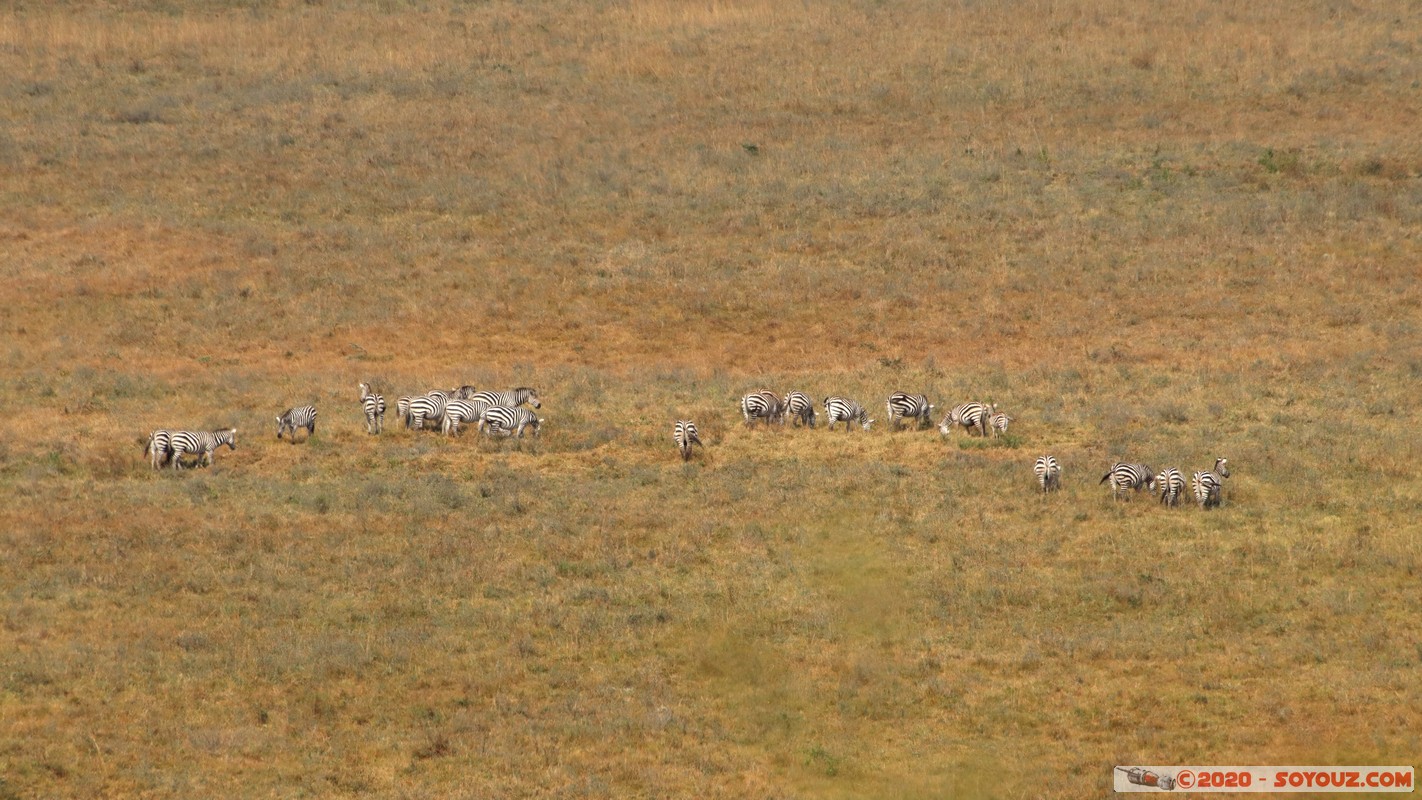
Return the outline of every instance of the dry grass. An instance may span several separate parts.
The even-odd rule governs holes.
[[[891,797],[1100,795],[1117,763],[1411,763],[1419,748],[1418,422],[1422,138],[1416,133],[1417,8],[1324,2],[1230,9],[1214,3],[630,3],[20,4],[0,14],[0,342],[0,493],[0,797],[222,796]],[[762,388],[857,396],[880,420],[889,391],[927,392],[942,410],[965,399],[993,400],[1017,419],[1003,442],[915,433],[745,430],[733,409],[742,392]],[[549,421],[540,440],[503,444],[363,430],[354,387],[365,379],[392,397],[439,384],[537,385]],[[1222,454],[1236,469],[1219,512],[1112,502],[1096,480],[1119,457],[1193,470]],[[139,454],[149,428],[230,426],[241,432],[211,470],[153,475]],[[322,408],[317,436],[296,446],[274,441],[274,414],[307,401]],[[1059,497],[1032,494],[1031,461],[1052,451],[1067,470]],[[669,424],[693,417],[709,446],[688,465],[674,455]]]

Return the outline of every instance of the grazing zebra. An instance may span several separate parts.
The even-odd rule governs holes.
[[[1222,491],[1223,479],[1230,476],[1226,458],[1217,458],[1213,471],[1196,471],[1192,477],[1192,486],[1195,497],[1201,508],[1212,508],[1220,505],[1222,497]]]
[[[484,412],[490,407],[482,401],[454,399],[448,401],[444,413],[442,429],[445,436],[458,435],[461,425],[468,423],[475,423],[476,427],[482,424]]]
[[[896,392],[888,398],[886,404],[888,411],[888,424],[892,430],[897,430],[899,419],[913,418],[917,421],[916,428],[920,428],[925,424],[931,424],[931,416],[934,406],[930,404],[925,395],[911,395],[904,392]]]
[[[421,431],[427,421],[433,425],[442,422],[448,398],[444,391],[434,390],[425,395],[410,399],[405,419],[406,427]]]
[[[988,417],[987,426],[992,432],[993,438],[1006,434],[1009,424],[1014,419],[1003,413],[997,412],[995,403],[990,406],[990,413]]]
[[[1034,473],[1041,488],[1044,493],[1060,490],[1060,481],[1061,469],[1057,460],[1053,456],[1045,455],[1037,459],[1034,466]]]
[[[503,391],[481,391],[472,393],[467,397],[460,398],[474,401],[481,401],[486,403],[490,406],[501,406],[509,408],[517,407],[526,403],[536,409],[541,408],[541,402],[536,390],[528,387],[519,387],[514,389]]]
[[[371,392],[370,387],[367,383],[359,383],[363,411],[365,416],[368,434],[379,434],[383,429],[383,419],[386,409],[386,403],[383,396]]]
[[[802,423],[811,428],[815,427],[816,413],[813,401],[809,396],[801,392],[792,390],[787,393],[785,397],[786,412],[793,423]]]
[[[1185,487],[1185,480],[1182,473],[1176,468],[1168,468],[1156,475],[1156,487],[1160,494],[1160,502],[1168,507],[1176,507]]]
[[[943,420],[939,427],[940,433],[947,436],[954,426],[960,426],[971,433],[975,429],[983,436],[987,435],[990,414],[987,406],[978,402],[967,402],[955,406]]]
[[[276,418],[277,424],[277,439],[281,438],[284,432],[290,431],[291,441],[295,442],[295,430],[305,427],[308,431],[308,437],[314,434],[316,423],[317,412],[314,406],[305,405],[292,408]]]
[[[145,454],[149,459],[152,468],[156,470],[161,468],[171,455],[171,431],[160,429],[150,433],[145,448]]]
[[[1102,478],[1099,483],[1106,483],[1109,479],[1113,493],[1113,499],[1119,499],[1123,494],[1133,490],[1139,491],[1142,487],[1153,490],[1156,479],[1155,474],[1149,466],[1137,463],[1116,463]]]
[[[224,445],[235,451],[235,428],[210,432],[173,431],[170,438],[172,454],[172,469],[181,469],[181,457],[187,453],[199,454],[199,466],[211,466],[213,459],[213,455],[217,447]]]
[[[868,418],[865,409],[856,401],[838,396],[829,396],[822,402],[826,412],[827,428],[831,430],[834,424],[841,421],[845,423],[846,432],[850,430],[850,421],[858,422],[864,431],[868,431],[875,420]]]
[[[504,436],[516,435],[522,439],[525,427],[532,427],[535,437],[539,435],[542,419],[525,407],[492,406],[485,411],[482,418],[488,432]]]
[[[762,391],[746,395],[741,400],[740,407],[748,427],[753,427],[755,419],[764,419],[767,425],[776,422],[784,423],[785,405],[777,395],[769,391]]]
[[[675,442],[684,461],[690,459],[693,445],[705,447],[700,440],[695,423],[688,420],[679,420],[675,422],[673,434]]]

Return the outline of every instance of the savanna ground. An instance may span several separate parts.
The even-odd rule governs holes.
[[[1112,764],[1415,764],[1422,749],[1422,479],[1419,474],[1422,8],[1411,2],[701,2],[13,3],[0,14],[0,408],[0,797],[1086,797],[1107,794]],[[880,419],[890,390],[924,391],[940,405],[991,399],[1017,418],[1009,438],[993,443],[933,432],[745,430],[734,411],[740,394],[760,388],[855,395]],[[548,422],[540,440],[500,444],[406,432],[365,435],[355,395],[361,379],[393,396],[458,383],[537,386]],[[1220,511],[1113,502],[1097,478],[1117,458],[1199,470],[1221,454],[1235,469]],[[152,427],[240,428],[211,470],[153,474],[139,452]],[[310,443],[276,443],[273,416],[306,401],[322,413]],[[1031,459],[1047,451],[1064,462],[1066,490],[1046,500],[1032,492]],[[688,465],[676,460],[668,432],[678,416],[697,419],[709,446]]]

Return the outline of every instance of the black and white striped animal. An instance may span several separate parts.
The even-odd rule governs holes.
[[[448,401],[448,396],[442,391],[436,390],[419,397],[411,398],[405,416],[406,427],[421,431],[428,422],[432,426],[440,425],[443,421],[444,411]]]
[[[1055,491],[1060,489],[1061,468],[1056,458],[1050,455],[1045,455],[1036,459],[1034,467],[1034,474],[1041,489],[1045,493]]]
[[[361,382],[359,386],[363,412],[365,417],[368,434],[379,434],[383,429],[383,419],[386,409],[386,403],[383,396],[372,392],[368,384]]]
[[[446,394],[452,398],[464,400],[472,399],[479,391],[473,385],[461,385],[460,387],[449,390]]]
[[[476,392],[465,398],[472,401],[482,401],[492,407],[497,406],[512,408],[520,406],[526,403],[535,409],[541,408],[541,402],[536,390],[528,387],[519,387],[514,389],[502,391],[492,391],[488,390]]]
[[[823,402],[826,414],[827,429],[832,430],[834,424],[841,421],[845,423],[845,430],[850,431],[850,422],[857,422],[863,430],[868,431],[875,420],[868,418],[865,410],[857,401],[839,396],[829,396]]]
[[[690,459],[693,445],[705,447],[699,438],[695,422],[688,420],[679,420],[675,422],[673,434],[675,442],[684,461]]]
[[[235,451],[235,428],[209,432],[179,431],[172,432],[170,438],[172,465],[173,470],[182,469],[181,459],[184,454],[195,454],[199,456],[198,461],[199,466],[211,466],[213,459],[213,454],[218,447],[225,445]]]
[[[317,411],[314,406],[304,405],[289,409],[277,418],[277,438],[280,439],[285,432],[289,431],[293,442],[295,441],[295,434],[297,429],[305,427],[308,431],[308,436],[313,435],[316,425]]]
[[[1009,426],[1013,419],[1004,413],[998,412],[994,403],[990,408],[987,424],[988,429],[992,431],[993,438],[997,438],[1001,435],[1005,435]]]
[[[897,430],[899,419],[907,419],[911,418],[916,420],[916,428],[921,428],[926,424],[931,424],[931,416],[934,406],[930,403],[925,395],[913,395],[903,392],[895,392],[888,398],[886,405],[888,412],[888,424],[892,430]]]
[[[492,406],[485,411],[482,417],[486,431],[491,434],[506,436],[516,435],[522,439],[525,428],[532,427],[535,436],[539,436],[542,420],[532,411],[524,407]]]
[[[1223,480],[1231,475],[1225,458],[1217,458],[1214,469],[1210,471],[1196,471],[1192,477],[1192,488],[1196,500],[1202,508],[1210,508],[1220,506],[1222,499],[1222,492]]]
[[[161,468],[171,456],[171,431],[160,429],[150,432],[145,449],[145,454],[148,458],[152,468],[156,470]]]
[[[1137,463],[1122,463],[1117,463],[1104,475],[1099,483],[1105,483],[1109,481],[1113,492],[1113,499],[1120,499],[1123,495],[1128,497],[1131,490],[1139,491],[1143,487],[1149,489],[1154,489],[1156,477],[1151,467]]]
[[[785,411],[793,424],[803,424],[811,428],[815,427],[816,419],[815,405],[811,397],[802,392],[793,390],[788,392],[785,397]]]
[[[1156,477],[1156,488],[1160,494],[1160,503],[1168,507],[1176,507],[1185,488],[1185,479],[1180,470],[1172,467],[1161,471]]]
[[[762,419],[768,425],[774,422],[784,423],[785,406],[781,399],[773,392],[763,390],[743,397],[740,404],[740,408],[745,419],[747,426],[753,426],[756,419]]]
[[[414,398],[410,396],[399,396],[396,404],[397,412],[397,417],[401,420],[405,422],[408,428],[409,414],[409,407]]]
[[[947,436],[955,426],[961,427],[970,432],[977,431],[979,435],[987,436],[989,409],[985,404],[977,402],[968,402],[956,405],[942,421],[939,427],[940,433]]]
[[[484,412],[490,407],[482,401],[474,400],[452,399],[447,402],[443,416],[442,431],[447,436],[459,434],[461,426],[471,423],[475,424],[476,428],[482,425]]]

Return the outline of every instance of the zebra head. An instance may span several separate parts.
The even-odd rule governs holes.
[[[518,402],[526,402],[532,407],[536,409],[541,408],[541,402],[535,389],[527,387],[519,387],[514,390],[517,397],[516,406]]]
[[[236,428],[232,428],[217,432],[216,437],[218,446],[225,444],[233,451],[237,450],[235,440]]]
[[[861,426],[864,431],[869,431],[872,425],[876,420],[867,418],[867,415],[861,415]]]
[[[370,387],[367,383],[361,382],[358,386],[360,393],[360,398],[363,400],[371,394]]]
[[[1227,459],[1222,457],[1217,457],[1214,470],[1220,477],[1225,478],[1230,477],[1230,472],[1227,465]]]

